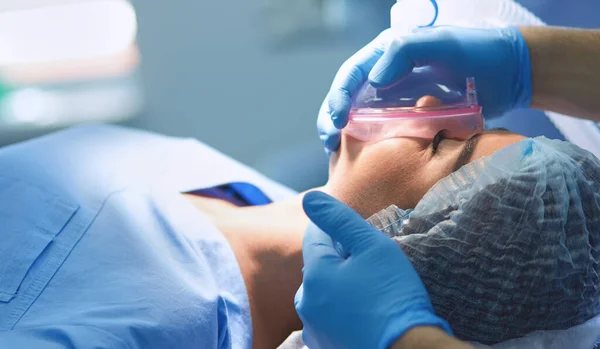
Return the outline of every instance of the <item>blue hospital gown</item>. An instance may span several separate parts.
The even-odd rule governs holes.
[[[235,257],[225,239],[209,220],[179,193],[214,184],[218,180],[207,174],[231,161],[193,140],[183,140],[109,126],[84,126],[0,149],[0,348],[203,348],[251,348],[252,328],[245,286]],[[209,160],[201,155],[211,153]],[[258,175],[248,172],[249,177]]]

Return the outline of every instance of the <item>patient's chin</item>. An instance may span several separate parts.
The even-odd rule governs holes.
[[[365,171],[361,171],[361,161],[360,157],[362,148],[366,145],[364,143],[346,135],[342,131],[341,143],[338,151],[331,154],[329,162],[329,172],[328,185],[331,186],[341,187],[343,185],[347,186],[354,181],[354,178],[362,172],[367,172]]]
[[[342,133],[341,142],[340,146],[338,150],[334,152],[332,152],[329,158],[329,174],[328,183],[330,182],[337,172],[339,172],[338,168],[340,168],[340,160],[346,152],[345,148],[349,142],[345,138],[343,131]]]
[[[374,142],[366,142],[359,140],[344,132],[342,132],[341,142],[340,149],[350,154],[356,154],[360,152],[365,146]]]

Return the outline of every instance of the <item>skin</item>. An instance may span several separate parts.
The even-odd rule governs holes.
[[[402,208],[413,208],[428,190],[439,180],[453,172],[454,166],[465,142],[456,140],[448,139],[442,141],[435,156],[432,151],[432,141],[414,138],[393,138],[370,144],[363,143],[342,133],[341,151],[333,155],[330,164],[330,178],[324,190],[353,208],[364,217],[368,217],[393,203]],[[523,136],[504,131],[488,131],[478,139],[471,161],[491,154],[497,150],[521,140]]]
[[[591,30],[555,27],[520,27],[519,29],[528,45],[532,69],[532,95],[531,108],[550,111],[589,119],[595,121],[600,121],[600,100],[598,90],[598,83],[600,79],[600,30],[596,29]]]
[[[301,329],[302,325],[295,311],[293,301],[295,293],[302,281],[302,240],[308,220],[302,209],[301,194],[293,198],[263,206],[239,207],[221,200],[190,195],[185,195],[203,214],[207,215],[228,240],[237,258],[246,286],[251,308],[254,348],[275,348],[287,338],[291,332]],[[340,151],[331,158],[329,182],[323,187],[318,189],[326,192],[352,207],[365,218],[392,204],[405,208],[412,208],[436,182],[451,173],[466,141],[446,139],[439,143],[438,151],[434,154],[431,140],[411,138],[395,138],[372,143],[364,143],[343,134]],[[487,131],[477,138],[473,153],[465,162],[473,161],[521,140],[523,136],[504,131]],[[405,337],[414,341],[420,338],[438,338],[429,336],[431,329]]]
[[[432,327],[425,326],[421,327],[417,327],[410,330],[396,342],[391,347],[391,349],[471,349],[475,348],[469,344],[462,342],[451,337],[437,327]]]

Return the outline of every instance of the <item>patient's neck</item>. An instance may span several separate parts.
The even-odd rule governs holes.
[[[253,331],[253,348],[275,348],[292,332],[301,328],[301,323],[294,309],[294,295],[302,281],[302,240],[308,221],[302,209],[301,194],[289,200],[277,202],[270,205],[240,208],[221,200],[186,195],[203,213],[207,214],[228,240],[237,258],[245,281],[251,308]]]

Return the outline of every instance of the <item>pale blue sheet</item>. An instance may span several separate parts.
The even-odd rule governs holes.
[[[181,196],[180,192],[211,186],[224,182],[246,181],[257,185],[273,199],[289,196],[291,192],[198,142],[171,138],[109,126],[89,126],[69,130],[0,150],[0,218],[3,223],[0,236],[0,348],[213,348],[251,348],[252,327],[245,286],[234,255],[226,241],[206,217]]]

